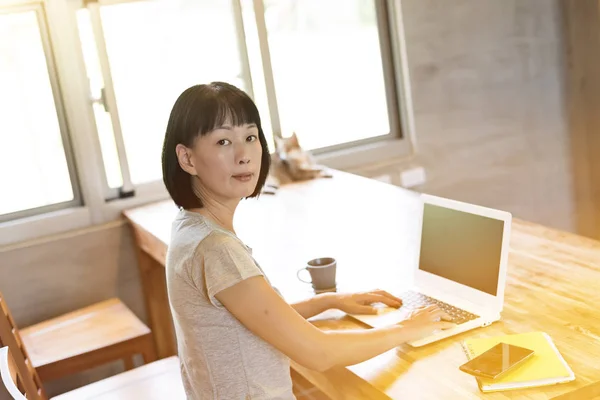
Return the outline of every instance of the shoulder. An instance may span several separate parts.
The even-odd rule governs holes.
[[[217,230],[212,230],[199,242],[197,247],[197,251],[201,252],[205,252],[216,251],[227,249],[233,250],[246,251],[246,246],[237,238],[231,234]]]
[[[172,223],[171,230],[170,245],[177,247],[182,246],[194,248],[211,233],[212,229],[202,218],[200,218],[185,210],[180,210]]]
[[[206,262],[215,262],[220,263],[225,262],[232,262],[235,264],[255,264],[250,249],[238,238],[234,235],[220,230],[213,230],[198,242],[194,252],[194,259]]]
[[[214,296],[221,291],[238,283],[248,278],[258,276],[264,276],[263,272],[258,266],[244,244],[235,236],[219,230],[214,230],[198,244],[194,258],[193,268],[199,267],[199,271],[201,271],[202,284],[207,288],[207,292],[214,305],[220,304],[214,300]]]

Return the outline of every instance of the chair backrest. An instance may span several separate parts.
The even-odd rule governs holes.
[[[19,392],[24,393],[28,400],[47,400],[47,396],[44,390],[40,379],[35,369],[32,365],[26,349],[24,347],[16,325],[11,315],[7,305],[1,293],[0,294],[0,347],[8,347],[13,361],[14,371],[16,371],[16,384]]]
[[[0,380],[8,393],[14,400],[27,400],[25,396],[21,392],[17,386],[18,377],[17,376],[16,366],[8,347],[7,346],[0,348]]]

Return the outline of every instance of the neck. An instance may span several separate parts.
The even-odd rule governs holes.
[[[202,185],[198,185],[194,180],[194,192],[202,202],[203,206],[202,208],[191,209],[191,211],[197,212],[202,215],[212,220],[225,229],[230,231],[235,234],[235,231],[233,227],[233,220],[235,211],[241,199],[219,199],[219,197],[204,190]]]
[[[215,201],[211,201],[203,200],[203,208],[193,210],[212,220],[222,227],[230,231],[235,234],[233,223],[234,213],[240,201],[226,203]]]

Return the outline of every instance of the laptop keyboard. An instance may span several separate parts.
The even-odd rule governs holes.
[[[450,321],[458,325],[480,317],[459,308],[458,308],[436,299],[417,292],[409,291],[399,296],[403,302],[402,308],[406,308],[412,310],[421,307],[431,305],[436,305],[452,317]]]

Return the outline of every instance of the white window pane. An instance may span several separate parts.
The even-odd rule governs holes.
[[[265,0],[265,13],[276,92],[283,136],[288,136],[294,131],[298,134],[303,148],[314,149],[389,134],[390,130],[382,62],[374,0],[305,0],[301,1]]]
[[[6,14],[0,14],[0,187],[2,191],[0,198],[0,215],[69,201],[75,199],[71,183],[45,56],[35,11]]]
[[[218,80],[225,81],[245,89],[240,77],[241,67],[234,19],[230,1],[198,0],[164,0],[153,2],[136,2],[101,7],[101,15],[121,125],[132,181],[138,183],[160,180],[162,176],[160,152],[170,111],[178,95],[189,86]]]
[[[110,116],[104,109],[102,105],[94,103],[93,108],[102,154],[108,186],[111,188],[117,188],[122,186],[123,182],[114,134]]]
[[[106,174],[107,183],[110,188],[117,188],[122,186],[123,182],[111,119],[109,115],[100,103],[102,96],[102,90],[105,86],[98,57],[98,53],[88,9],[80,9],[76,13],[80,40],[90,88],[90,93],[93,98],[98,100],[93,105],[93,111],[96,123],[96,127]]]
[[[248,59],[253,88],[254,100],[260,115],[261,123],[270,152],[275,152],[275,147],[274,138],[271,123],[271,117],[268,105],[267,91],[264,76],[264,69],[262,64],[258,33],[256,23],[256,19],[252,2],[254,0],[242,0],[241,4],[242,8],[242,15],[244,27],[245,41],[248,53]]]

